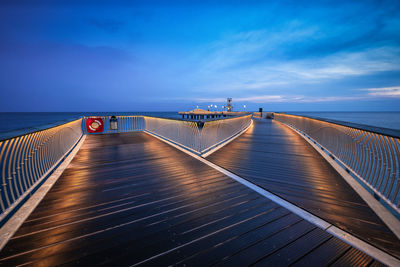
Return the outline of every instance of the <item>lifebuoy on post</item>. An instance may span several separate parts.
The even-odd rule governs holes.
[[[86,127],[88,132],[91,133],[96,133],[103,132],[104,130],[104,126],[103,119],[101,118],[87,118],[86,121]]]

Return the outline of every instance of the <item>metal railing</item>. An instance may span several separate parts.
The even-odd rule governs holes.
[[[96,116],[96,118],[102,118],[102,119],[104,123],[104,130],[101,134],[108,133],[128,132],[139,131],[143,131],[145,128],[145,123],[144,116],[138,115],[133,115],[131,116],[114,116],[118,121],[118,130],[112,130],[110,126],[110,118],[113,116]],[[86,119],[92,117],[84,117],[83,120],[82,128],[85,134],[88,134],[87,127],[86,129],[85,123]]]
[[[372,131],[306,117],[284,114],[275,113],[275,119],[291,126],[315,140],[345,167],[348,171],[353,173],[362,183],[384,201],[397,212],[400,213],[400,182],[399,178],[400,174],[400,140],[397,136],[393,136]]]
[[[49,174],[64,156],[67,153],[72,149],[82,136],[82,118],[74,121],[51,128],[0,141],[0,167],[1,175],[0,198],[0,221],[6,216]]]
[[[206,121],[200,121],[196,122],[192,121],[177,120],[151,117],[145,117],[146,125],[146,131],[157,135],[184,147],[198,154],[203,154],[222,143],[228,140],[248,127],[251,123],[251,119],[252,115],[244,115],[244,116]]]
[[[189,121],[169,119],[160,118],[152,117],[145,117],[145,130],[160,137],[161,137],[178,144],[193,152],[197,153],[201,151],[201,125],[194,121]]]
[[[110,125],[111,116],[96,117],[102,119],[104,123],[104,131],[100,133],[112,133],[123,132],[144,131],[148,132],[177,144],[197,154],[202,154],[208,151],[214,147],[228,140],[248,127],[251,123],[251,119],[252,115],[246,115],[242,116],[208,121],[192,121],[145,116],[117,116],[118,124],[118,130],[111,130]],[[85,124],[86,117],[83,123],[85,133],[88,133]]]
[[[222,143],[223,143],[250,126],[252,117],[252,114],[243,116],[225,119],[220,120],[208,121],[205,123],[202,129],[200,143],[201,147],[199,152],[202,154],[217,146]]]

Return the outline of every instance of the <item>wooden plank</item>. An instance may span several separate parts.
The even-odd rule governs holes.
[[[283,266],[287,266],[294,263],[298,259],[302,257],[305,254],[313,250],[318,247],[330,238],[331,236],[327,233],[322,230],[317,228],[298,239],[281,249],[270,255],[263,258],[256,263],[255,266],[275,266],[279,265]]]
[[[227,258],[224,259],[216,265],[234,266],[232,265],[243,266],[247,266],[254,263],[268,255],[272,255],[280,249],[285,247],[294,241],[302,237],[317,228],[305,221],[300,221],[300,222],[290,225],[284,231],[280,231],[262,240],[262,241],[252,245]]]
[[[235,236],[229,235],[229,233],[223,233],[214,240],[205,239],[203,244],[199,243],[196,244],[197,252],[192,255],[185,250],[181,250],[181,254],[185,254],[186,258],[180,260],[174,263],[175,264],[190,266],[197,265],[205,266],[214,265],[218,265],[218,262],[222,259],[226,259],[250,246],[259,242],[267,237],[285,229],[290,225],[297,223],[303,219],[291,213],[287,213],[271,221],[267,220],[262,220],[252,227],[243,232],[239,232],[235,230]]]
[[[331,238],[319,246],[309,253],[305,254],[300,258],[292,265],[297,266],[314,266],[318,265],[322,266],[326,266],[332,263],[338,259],[342,255],[351,248],[349,245],[339,240],[340,239]]]

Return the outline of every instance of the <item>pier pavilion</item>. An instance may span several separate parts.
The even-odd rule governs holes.
[[[248,114],[248,112],[244,112],[218,111],[208,111],[201,109],[198,108],[191,111],[183,112],[179,112],[178,114],[182,115],[182,119],[198,120],[213,119],[221,118],[226,117],[240,116],[241,115]]]
[[[399,222],[397,217],[399,206],[399,174],[400,142],[396,132],[388,132],[283,114],[275,114],[274,120],[252,118],[251,114],[227,119],[208,121],[200,130],[195,122],[142,116],[88,117],[52,128],[0,141],[0,156],[2,185],[0,193],[1,220],[0,263],[5,266],[31,265],[44,266],[70,265],[161,266],[169,265],[190,266],[243,266],[247,265],[270,266],[400,266]]]

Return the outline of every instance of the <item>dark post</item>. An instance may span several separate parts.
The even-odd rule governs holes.
[[[116,116],[112,116],[110,119],[110,129],[113,130],[118,130],[118,118],[117,120]]]

